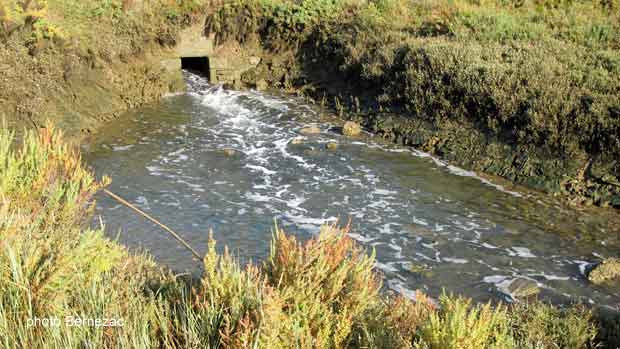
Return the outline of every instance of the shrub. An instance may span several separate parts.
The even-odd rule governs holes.
[[[4,128],[0,131],[0,336],[4,348],[40,347],[45,344],[66,346],[90,340],[111,346],[146,339],[138,335],[136,321],[142,321],[140,331],[147,331],[150,321],[144,317],[154,308],[155,303],[142,298],[143,273],[154,266],[148,259],[132,257],[120,246],[103,238],[101,231],[83,230],[83,225],[89,222],[95,192],[107,183],[96,181],[91,173],[82,166],[78,153],[64,143],[60,132],[49,126],[37,132],[27,130],[19,147],[14,151],[16,141],[13,133]],[[66,326],[65,316],[112,318],[123,317],[128,323],[128,327],[106,335],[97,328]],[[59,318],[58,326],[39,326],[28,323],[37,318]]]
[[[449,297],[444,294],[440,299],[440,307],[438,312],[431,313],[428,322],[421,328],[420,341],[423,347],[434,348],[506,348],[514,346],[510,328],[508,324],[509,316],[504,306],[500,305],[493,309],[490,304],[482,305],[472,305],[470,300],[459,298]]]
[[[530,304],[526,303],[519,303],[512,307],[510,321],[518,347],[527,348],[546,348],[550,347],[563,348],[589,348],[596,347],[595,340],[597,330],[594,324],[592,312],[582,306],[577,306],[567,309],[560,309],[541,303]]]
[[[293,336],[297,345],[304,346],[311,343],[320,347],[336,348],[345,346],[350,340],[352,330],[359,326],[366,312],[378,298],[380,283],[373,271],[374,257],[366,255],[346,234],[349,228],[341,229],[334,225],[323,227],[318,237],[302,245],[291,236],[287,237],[283,231],[277,228],[271,247],[270,256],[263,266],[266,278],[271,286],[277,290],[282,301],[287,305],[284,312],[293,323]]]

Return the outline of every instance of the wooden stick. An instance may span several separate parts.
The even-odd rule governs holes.
[[[169,233],[179,242],[185,247],[199,260],[203,259],[197,251],[195,250],[176,233],[170,228],[157,220],[143,211],[133,205],[119,196],[106,189],[103,189],[103,192],[107,194],[114,199],[124,205],[137,212],[149,220],[165,230]]]

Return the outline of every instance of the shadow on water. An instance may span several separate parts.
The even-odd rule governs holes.
[[[188,93],[168,97],[158,104],[129,113],[97,134],[86,150],[85,157],[97,173],[110,175],[114,181],[109,188],[177,230],[195,249],[206,251],[209,229],[213,228],[220,247],[228,245],[243,263],[260,260],[267,255],[274,218],[289,231],[305,239],[316,233],[322,223],[351,218],[354,222],[351,237],[377,253],[377,268],[384,274],[386,286],[407,296],[419,288],[436,297],[444,288],[480,300],[509,299],[507,287],[515,278],[530,280],[541,290],[540,297],[559,303],[582,301],[610,305],[619,304],[620,296],[609,290],[592,288],[584,277],[583,270],[590,263],[615,254],[619,248],[617,215],[606,216],[602,210],[594,214],[566,209],[556,202],[494,179],[488,180],[444,163],[421,152],[384,143],[370,135],[355,139],[345,138],[331,131],[336,120],[324,119],[319,111],[291,97],[277,97],[251,92],[226,91],[208,84],[203,78],[187,73]],[[98,202],[98,211],[111,234],[130,247],[147,250],[159,261],[178,271],[197,270],[188,252],[156,227],[103,195]],[[299,130],[314,122],[322,129],[320,134],[303,136]],[[338,142],[337,149],[326,149],[327,142]]]

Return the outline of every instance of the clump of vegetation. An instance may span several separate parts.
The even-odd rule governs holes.
[[[38,132],[27,132],[16,150],[14,134],[5,128],[0,131],[0,276],[0,334],[3,348],[13,348],[53,346],[71,347],[83,343],[94,342],[111,346],[140,341],[145,337],[134,330],[139,323],[141,330],[148,330],[148,319],[138,319],[143,313],[153,312],[155,303],[142,298],[143,271],[154,266],[148,259],[131,256],[121,247],[103,237],[103,232],[86,228],[94,204],[93,196],[107,181],[97,182],[91,173],[82,166],[78,153],[64,143],[60,133],[50,126]],[[121,330],[131,335],[123,336],[121,332],[106,336],[101,328],[67,326],[64,319],[69,316],[87,318],[106,318],[125,317],[128,327]],[[60,319],[57,326],[33,325],[34,319]]]
[[[3,0],[0,4],[0,36],[6,43],[10,36],[17,32],[24,30],[30,30],[35,36],[40,35],[45,35],[51,38],[58,34],[54,27],[49,26],[45,19],[47,15],[47,2],[44,0]]]
[[[400,296],[388,297],[381,294],[381,278],[373,270],[374,256],[366,253],[346,235],[348,227],[324,226],[317,237],[302,243],[278,228],[274,232],[270,255],[262,265],[241,267],[229,253],[217,254],[212,238],[204,262],[204,272],[200,280],[182,280],[159,268],[148,257],[132,255],[116,243],[105,238],[102,231],[87,228],[94,195],[107,181],[98,182],[81,164],[78,153],[65,145],[59,133],[50,126],[38,132],[28,131],[18,146],[12,133],[5,128],[0,131],[0,310],[0,339],[4,348],[44,347],[131,347],[140,348],[269,347],[478,348],[544,347],[585,348],[595,345],[596,328],[590,312],[584,308],[562,310],[538,303],[513,307],[472,304],[470,300],[445,295],[436,303],[419,292],[413,302]],[[91,322],[96,318],[108,320],[105,327]],[[42,324],[42,319],[57,319],[57,323]],[[76,318],[85,320],[86,324],[76,325]]]
[[[609,284],[620,283],[620,258],[615,258],[611,257],[604,260],[590,271],[588,275],[588,279],[593,283],[599,285]]]

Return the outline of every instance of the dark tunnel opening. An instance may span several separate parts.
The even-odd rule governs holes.
[[[209,78],[209,61],[208,57],[181,57],[181,68],[206,77]]]

